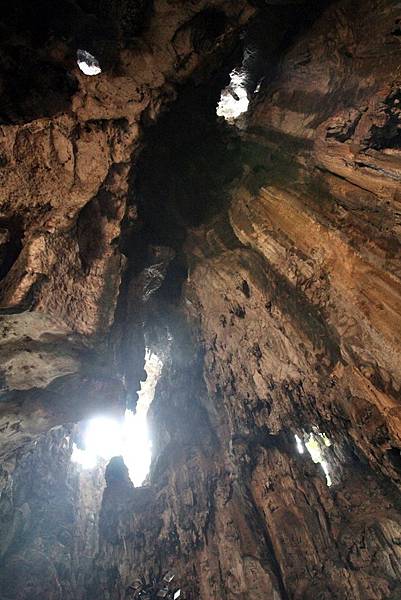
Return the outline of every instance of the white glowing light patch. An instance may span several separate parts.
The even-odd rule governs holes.
[[[329,472],[328,464],[324,457],[322,450],[323,446],[330,447],[331,443],[325,434],[321,433],[315,429],[315,433],[310,434],[305,442],[305,446],[313,461],[320,464],[325,474],[328,487],[332,485],[332,481]],[[297,449],[300,454],[304,454],[304,447],[302,441],[297,434],[295,437]]]
[[[297,448],[297,451],[301,454],[305,453],[304,452],[304,448],[301,440],[298,435],[295,435],[296,444]]]
[[[230,83],[227,87],[223,89],[216,111],[217,115],[225,118],[228,122],[232,122],[248,110],[249,105],[249,101],[245,85],[246,73],[237,70],[233,70],[230,74]]]
[[[130,477],[135,486],[141,486],[148,473],[151,460],[151,449],[147,421],[147,412],[153,398],[157,381],[161,373],[162,363],[156,355],[147,352],[145,366],[148,377],[146,382],[142,383],[135,415],[132,411],[127,410],[123,419],[119,421],[111,418],[100,416],[94,418],[89,421],[84,437],[84,449],[79,449],[75,444],[71,458],[74,462],[78,463],[84,468],[90,469],[96,466],[99,458],[109,460],[114,456],[122,456],[129,472]]]
[[[79,68],[85,75],[92,76],[98,75],[101,71],[100,65],[97,59],[93,55],[88,52],[84,50],[77,50],[77,63]]]
[[[71,456],[71,460],[81,465],[85,469],[92,469],[96,467],[97,463],[97,455],[85,450],[78,448],[75,443],[73,446],[73,451]]]
[[[323,445],[327,447],[331,446],[331,442],[324,434],[318,433],[312,434],[311,433],[308,440],[305,445],[314,462],[316,463],[320,463],[326,477],[327,485],[331,487],[332,481],[329,472],[327,461],[325,461],[323,457],[322,446]]]

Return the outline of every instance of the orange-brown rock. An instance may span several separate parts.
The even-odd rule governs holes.
[[[401,597],[401,474],[400,349],[401,318],[400,243],[401,111],[400,106],[401,6],[389,0],[317,2],[191,2],[156,0],[150,14],[137,2],[132,19],[126,2],[100,3],[98,14],[90,1],[69,3],[72,15],[86,26],[110,18],[109,44],[96,32],[88,48],[104,61],[104,73],[90,79],[74,70],[75,82],[61,86],[53,107],[36,97],[5,104],[2,142],[3,216],[0,221],[2,269],[1,408],[0,447],[7,462],[0,472],[0,531],[4,531],[0,568],[0,600],[143,599],[145,586],[161,589],[165,572],[175,573],[173,588],[187,600],[395,600]],[[86,479],[69,461],[75,431],[65,425],[91,416],[94,406],[118,412],[134,401],[144,374],[145,345],[160,353],[165,363],[149,413],[153,447],[152,467],[144,486],[134,488],[121,457],[114,457],[106,468],[101,507],[98,474]],[[214,108],[231,67],[245,68],[250,107],[237,130],[217,121]],[[50,20],[52,33],[44,45],[54,61],[36,90],[74,63],[70,48]],[[60,497],[77,510],[66,540],[52,530],[69,515]],[[35,502],[29,502],[25,473],[38,472]],[[235,45],[247,20],[242,59]],[[42,468],[55,454],[48,480]],[[77,548],[84,548],[86,560],[79,565]],[[34,50],[35,61],[44,61],[43,49]],[[51,533],[43,531],[48,510]],[[11,89],[7,74],[3,89]]]

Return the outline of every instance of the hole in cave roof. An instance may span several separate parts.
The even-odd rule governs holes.
[[[102,70],[98,61],[94,56],[85,50],[77,49],[77,63],[79,68],[85,75],[92,76],[98,75]]]
[[[141,385],[135,413],[127,409],[122,421],[99,415],[88,421],[84,435],[84,449],[74,445],[72,460],[86,469],[92,469],[97,465],[100,459],[108,460],[121,454],[128,469],[130,477],[135,486],[141,486],[149,471],[151,459],[151,446],[147,424],[147,413],[154,396],[156,385],[161,373],[162,361],[157,355],[147,350],[145,358],[145,370],[148,378]]]
[[[332,483],[330,475],[330,471],[328,463],[325,458],[324,449],[330,447],[331,443],[327,436],[314,428],[314,432],[309,434],[305,434],[303,440],[297,435],[295,435],[296,447],[299,454],[303,454],[305,447],[315,464],[320,464],[325,474],[327,485],[331,487]]]
[[[245,83],[246,81],[246,73],[241,69],[234,69],[230,74],[230,83],[222,90],[220,99],[216,109],[217,115],[224,118],[228,123],[235,123],[236,119],[248,110],[249,104],[249,99]]]

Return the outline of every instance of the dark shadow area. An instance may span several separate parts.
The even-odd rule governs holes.
[[[0,217],[0,280],[2,280],[8,273],[22,249],[23,224],[21,219],[16,216],[9,218]]]
[[[135,195],[138,201],[139,213],[143,220],[149,241],[166,244],[177,250],[185,239],[187,227],[196,227],[212,218],[223,207],[227,200],[227,189],[231,181],[242,172],[239,157],[239,139],[225,125],[218,122],[216,115],[216,106],[225,78],[218,77],[206,86],[189,86],[182,90],[177,101],[173,105],[146,134],[144,149],[135,165],[134,182]]]
[[[89,52],[99,61],[103,71],[117,67],[119,49],[131,46],[146,27],[152,10],[153,2],[149,0],[102,0],[98,2],[91,0],[59,0],[56,4],[51,0],[39,0],[35,2],[23,2],[7,3],[2,9],[0,17],[0,123],[15,123],[28,122],[41,117],[48,117],[68,110],[78,85],[72,71],[76,68],[76,55],[78,48]]]
[[[262,0],[251,0],[253,4],[259,9],[254,19],[250,22],[244,37],[244,57],[242,65],[247,74],[246,85],[248,93],[252,95],[260,81],[265,85],[273,79],[283,54],[299,35],[307,30],[326,8],[331,4],[333,0],[319,0],[287,2],[273,2]]]

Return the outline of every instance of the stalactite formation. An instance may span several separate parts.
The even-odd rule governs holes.
[[[6,3],[0,21],[0,600],[335,600],[396,600],[401,598],[401,186],[401,3],[393,0],[201,0],[197,2],[177,0],[62,0],[57,4],[42,0],[31,5]],[[74,461],[74,454],[84,451],[87,422],[98,414],[121,421],[126,410],[134,410],[149,372],[147,356],[158,356],[157,378],[147,415],[152,445],[151,469],[142,486],[135,486],[122,456],[99,460],[88,469]],[[240,110],[221,110],[226,102],[241,103]]]

